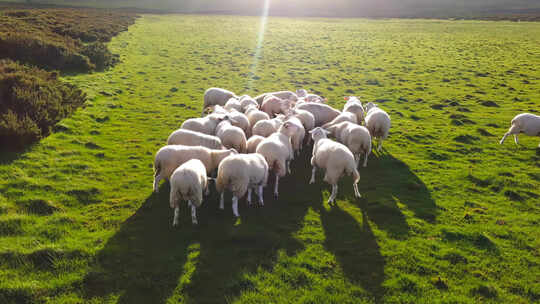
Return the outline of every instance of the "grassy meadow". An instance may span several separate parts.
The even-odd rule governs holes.
[[[539,138],[521,136],[519,147],[509,137],[502,147],[498,143],[516,113],[540,111],[540,23],[417,20],[307,19],[269,18],[260,52],[256,50],[260,20],[254,17],[166,15],[144,15],[108,44],[111,51],[120,55],[121,63],[104,72],[63,77],[89,95],[88,105],[55,126],[56,132],[23,152],[0,154],[0,303],[481,303],[531,303],[540,301],[540,159]],[[261,92],[302,87],[328,97],[330,104],[341,108],[344,96],[355,95],[364,101],[378,102],[392,117],[392,129],[383,153],[371,154],[367,168],[360,168],[362,199],[354,199],[350,177],[341,181],[336,208],[326,205],[330,189],[319,174],[315,185],[310,185],[309,148],[293,164],[293,173],[280,183],[280,200],[273,200],[269,187],[264,207],[248,207],[241,200],[239,221],[233,219],[229,199],[224,212],[219,210],[216,193],[212,193],[198,213],[199,226],[192,226],[187,209],[183,208],[179,229],[173,229],[168,199],[169,183],[162,183],[159,194],[152,194],[153,154],[185,119],[201,115],[203,90],[214,85],[254,96]]]

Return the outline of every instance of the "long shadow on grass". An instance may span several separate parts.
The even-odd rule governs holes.
[[[409,231],[409,227],[403,214],[398,206],[398,203],[403,204],[405,208],[413,212],[414,216],[432,224],[435,220],[437,215],[437,208],[435,202],[426,186],[423,182],[405,163],[398,159],[387,153],[382,154],[372,155],[369,161],[367,168],[360,167],[361,180],[360,183],[360,191],[363,196],[363,200],[362,209],[366,212],[368,216],[379,228],[387,231],[391,237],[398,238],[404,238],[408,236]]]
[[[121,228],[114,236],[109,239],[104,248],[98,254],[92,270],[88,273],[84,280],[84,291],[87,298],[100,297],[106,297],[113,293],[120,296],[118,303],[164,303],[178,283],[178,279],[183,271],[183,266],[186,260],[188,248],[197,232],[192,229],[173,230],[169,222],[171,213],[168,203],[169,185],[161,185],[159,194],[152,194],[136,212],[124,222]]]
[[[292,255],[303,246],[292,236],[301,226],[305,215],[310,205],[321,201],[320,190],[307,194],[299,189],[307,189],[309,168],[295,168],[295,174],[284,179],[280,184],[280,198],[278,202],[271,197],[272,182],[267,188],[264,207],[248,207],[242,199],[239,204],[240,222],[233,219],[229,197],[226,197],[225,211],[218,210],[217,194],[213,193],[198,211],[199,225],[193,227],[187,209],[183,207],[178,230],[171,227],[172,213],[168,203],[169,187],[165,182],[158,195],[153,194],[105,245],[104,249],[99,253],[92,271],[84,279],[84,288],[87,298],[120,295],[118,303],[165,303],[168,299],[174,301],[181,297],[199,303],[223,303],[240,295],[242,291],[251,289],[251,284],[243,275],[261,268],[271,270],[277,258],[278,251],[283,250]],[[305,163],[308,155],[302,155],[296,164]]]
[[[354,284],[359,284],[375,298],[377,302],[381,299],[383,292],[381,285],[384,280],[384,268],[385,262],[380,252],[380,248],[372,231],[365,212],[351,204],[347,206],[346,210],[342,208],[345,206],[333,206],[329,210],[323,207],[320,208],[321,219],[326,238],[325,247],[336,256],[337,261],[340,265],[347,279]],[[361,216],[362,222],[357,222]]]
[[[259,267],[267,271],[271,271],[277,259],[278,252],[283,250],[290,256],[304,247],[292,235],[301,228],[305,214],[310,206],[321,200],[320,191],[308,192],[309,168],[304,165],[309,159],[308,153],[302,153],[293,164],[293,174],[283,179],[280,183],[280,197],[277,202],[272,196],[273,182],[272,174],[265,195],[265,207],[249,208],[241,203],[240,209],[241,219],[241,224],[235,226],[229,225],[217,225],[209,221],[205,221],[208,225],[209,234],[200,237],[201,252],[197,263],[197,267],[185,291],[188,297],[198,303],[224,303],[231,299],[238,297],[243,291],[252,290],[253,285],[244,275],[248,273],[254,273]],[[225,210],[221,217],[229,218],[232,216],[230,201],[226,198]],[[217,206],[217,201],[211,203]]]

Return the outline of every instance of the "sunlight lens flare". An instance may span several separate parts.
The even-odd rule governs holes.
[[[260,22],[258,35],[256,48],[255,49],[253,61],[251,65],[250,76],[251,76],[248,81],[248,88],[251,90],[253,86],[254,77],[257,70],[259,58],[261,54],[262,46],[264,39],[265,29],[267,21],[270,3],[270,0],[265,0],[262,13]]]

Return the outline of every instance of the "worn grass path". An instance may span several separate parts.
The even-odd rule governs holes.
[[[262,52],[255,52],[259,19],[248,17],[146,15],[109,44],[112,51],[120,54],[123,62],[108,72],[66,77],[83,88],[94,100],[58,125],[57,132],[22,153],[0,155],[0,303],[104,303],[224,303],[291,303],[473,303],[477,302],[528,303],[540,300],[540,228],[540,152],[537,138],[523,137],[517,148],[510,137],[503,147],[497,144],[515,113],[540,111],[540,23],[403,20],[305,19],[269,18]],[[376,101],[391,114],[393,125],[384,153],[372,155],[366,169],[360,168],[362,200],[353,199],[350,178],[341,182],[337,208],[325,205],[330,190],[319,175],[317,185],[309,185],[308,151],[293,163],[294,174],[283,180],[279,202],[267,196],[265,208],[240,207],[241,221],[233,221],[229,203],[224,213],[218,210],[215,194],[207,200],[199,214],[199,227],[193,227],[184,209],[180,229],[171,229],[172,213],[168,206],[168,185],[163,183],[160,194],[152,194],[152,156],[184,119],[199,115],[204,90],[212,85],[254,95],[262,91],[303,87],[328,97],[333,105],[340,106],[345,95],[356,95],[366,101]]]

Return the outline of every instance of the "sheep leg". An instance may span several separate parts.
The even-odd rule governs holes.
[[[251,200],[252,188],[248,188],[247,199],[248,204],[250,205],[252,204]]]
[[[314,167],[313,165],[311,178],[309,184],[311,184],[315,183],[315,176],[317,167],[315,165]]]
[[[155,173],[153,188],[154,192],[158,193],[159,189],[159,182],[160,182],[162,178],[160,174],[158,172],[156,175]]]
[[[259,202],[261,206],[264,206],[263,195],[263,187],[262,185],[258,187],[258,192]]]
[[[359,154],[355,154],[354,156],[356,163],[356,167],[360,166],[359,165],[360,160],[360,156]]]
[[[232,207],[234,216],[239,217],[238,208],[238,198],[235,196],[233,196],[232,199]]]
[[[198,224],[196,213],[196,207],[195,205],[190,202],[192,201],[188,201],[188,206],[191,207],[191,214],[192,220],[192,224]]]
[[[329,206],[330,205],[334,202],[337,195],[338,187],[338,185],[336,184],[334,185],[332,185],[332,192],[330,197],[328,201]]]
[[[175,227],[179,225],[179,213],[180,211],[179,206],[176,206],[174,210],[174,216],[173,223],[173,227]]]
[[[383,140],[381,137],[378,142],[378,146],[377,150],[379,153],[382,149],[382,144]]]
[[[220,196],[220,204],[219,208],[222,210],[224,210],[224,192],[222,192]]]
[[[207,186],[205,190],[205,196],[209,196],[210,194],[210,188]]]
[[[353,182],[353,186],[354,192],[356,197],[359,198],[361,197],[361,193],[360,195],[358,188],[358,184],[354,183]]]
[[[288,160],[286,161],[287,173],[290,174],[291,174],[290,164],[290,160]]]
[[[363,162],[363,167],[366,167],[367,165],[368,158],[369,154],[369,150],[365,152],[364,163]]]
[[[276,178],[275,182],[274,193],[275,198],[278,198],[278,190],[279,180],[279,176],[280,175],[276,174]]]
[[[518,134],[513,134],[514,138],[515,144],[519,144],[518,139]]]
[[[505,133],[503,137],[499,143],[502,144],[509,135],[513,134],[516,141],[516,134],[519,134],[519,127],[516,125],[512,125],[508,131],[508,132]],[[516,142],[517,144],[517,141]]]

